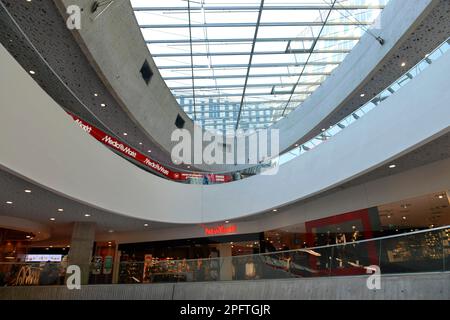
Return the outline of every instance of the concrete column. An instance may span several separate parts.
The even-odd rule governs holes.
[[[121,251],[118,250],[118,244],[116,244],[114,259],[113,272],[113,276],[112,283],[114,284],[118,284],[119,277],[120,261],[121,255]]]
[[[221,281],[228,280],[232,280],[232,251],[231,244],[227,243],[225,243],[216,246],[220,253],[221,262],[220,273],[220,279]]]
[[[71,244],[69,253],[68,258],[69,265],[78,265],[81,270],[81,284],[84,285],[88,284],[89,276],[90,265],[95,237],[95,223],[89,222],[75,222],[73,229],[72,234]]]

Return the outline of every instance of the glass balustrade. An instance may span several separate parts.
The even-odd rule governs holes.
[[[450,226],[446,226],[392,236],[334,245],[258,254],[204,259],[182,260],[152,258],[145,261],[123,261],[117,264],[108,275],[110,279],[108,283],[112,283],[112,274],[116,273],[117,284],[164,283],[185,282],[278,279],[365,275],[379,270],[381,275],[430,272],[441,272],[450,271]],[[67,262],[39,262],[35,263],[8,262],[0,264],[0,286],[11,286],[64,285],[66,274]],[[91,265],[90,276],[90,284],[106,283],[96,281],[96,276],[101,274],[103,267],[96,262]]]

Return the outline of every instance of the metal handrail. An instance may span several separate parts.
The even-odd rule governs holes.
[[[176,260],[174,259],[170,261],[183,261],[187,262],[204,261],[210,261],[215,259],[219,260],[225,258],[249,258],[257,256],[268,256],[273,255],[295,253],[321,249],[352,245],[362,244],[363,243],[379,241],[387,239],[401,238],[413,235],[426,233],[438,231],[448,229],[450,229],[450,225],[434,228],[404,233],[397,235],[385,236],[381,237],[362,240],[352,242],[348,242],[344,244],[336,244],[320,246],[289,250],[264,253],[245,255],[222,257],[212,258],[190,259]],[[124,261],[119,264],[136,263],[144,263],[144,261],[136,261],[130,262]]]

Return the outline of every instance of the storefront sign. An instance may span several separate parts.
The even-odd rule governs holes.
[[[146,156],[135,149],[120,141],[111,137],[101,130],[74,115],[70,113],[69,114],[80,127],[98,141],[107,146],[114,149],[127,157],[131,158],[154,171],[155,171],[172,180],[186,181],[190,178],[203,178],[207,177],[210,183],[225,182],[231,182],[231,176],[227,175],[205,174],[207,175],[196,173],[183,173],[171,171],[164,166]]]
[[[29,254],[25,256],[25,262],[48,262],[46,261],[55,262],[61,262],[62,259],[62,255],[52,255],[34,254]]]
[[[237,232],[237,225],[233,224],[231,225],[221,225],[214,227],[210,227],[204,226],[204,231],[205,235],[209,236],[214,235],[221,235],[235,233]]]

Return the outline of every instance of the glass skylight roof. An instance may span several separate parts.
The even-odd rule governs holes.
[[[232,1],[204,0],[131,0],[141,31],[161,74],[182,108],[194,121],[206,128],[218,130],[260,128],[269,126],[300,106],[321,84],[342,61],[357,43],[362,35],[369,29],[389,0],[236,0]]]

